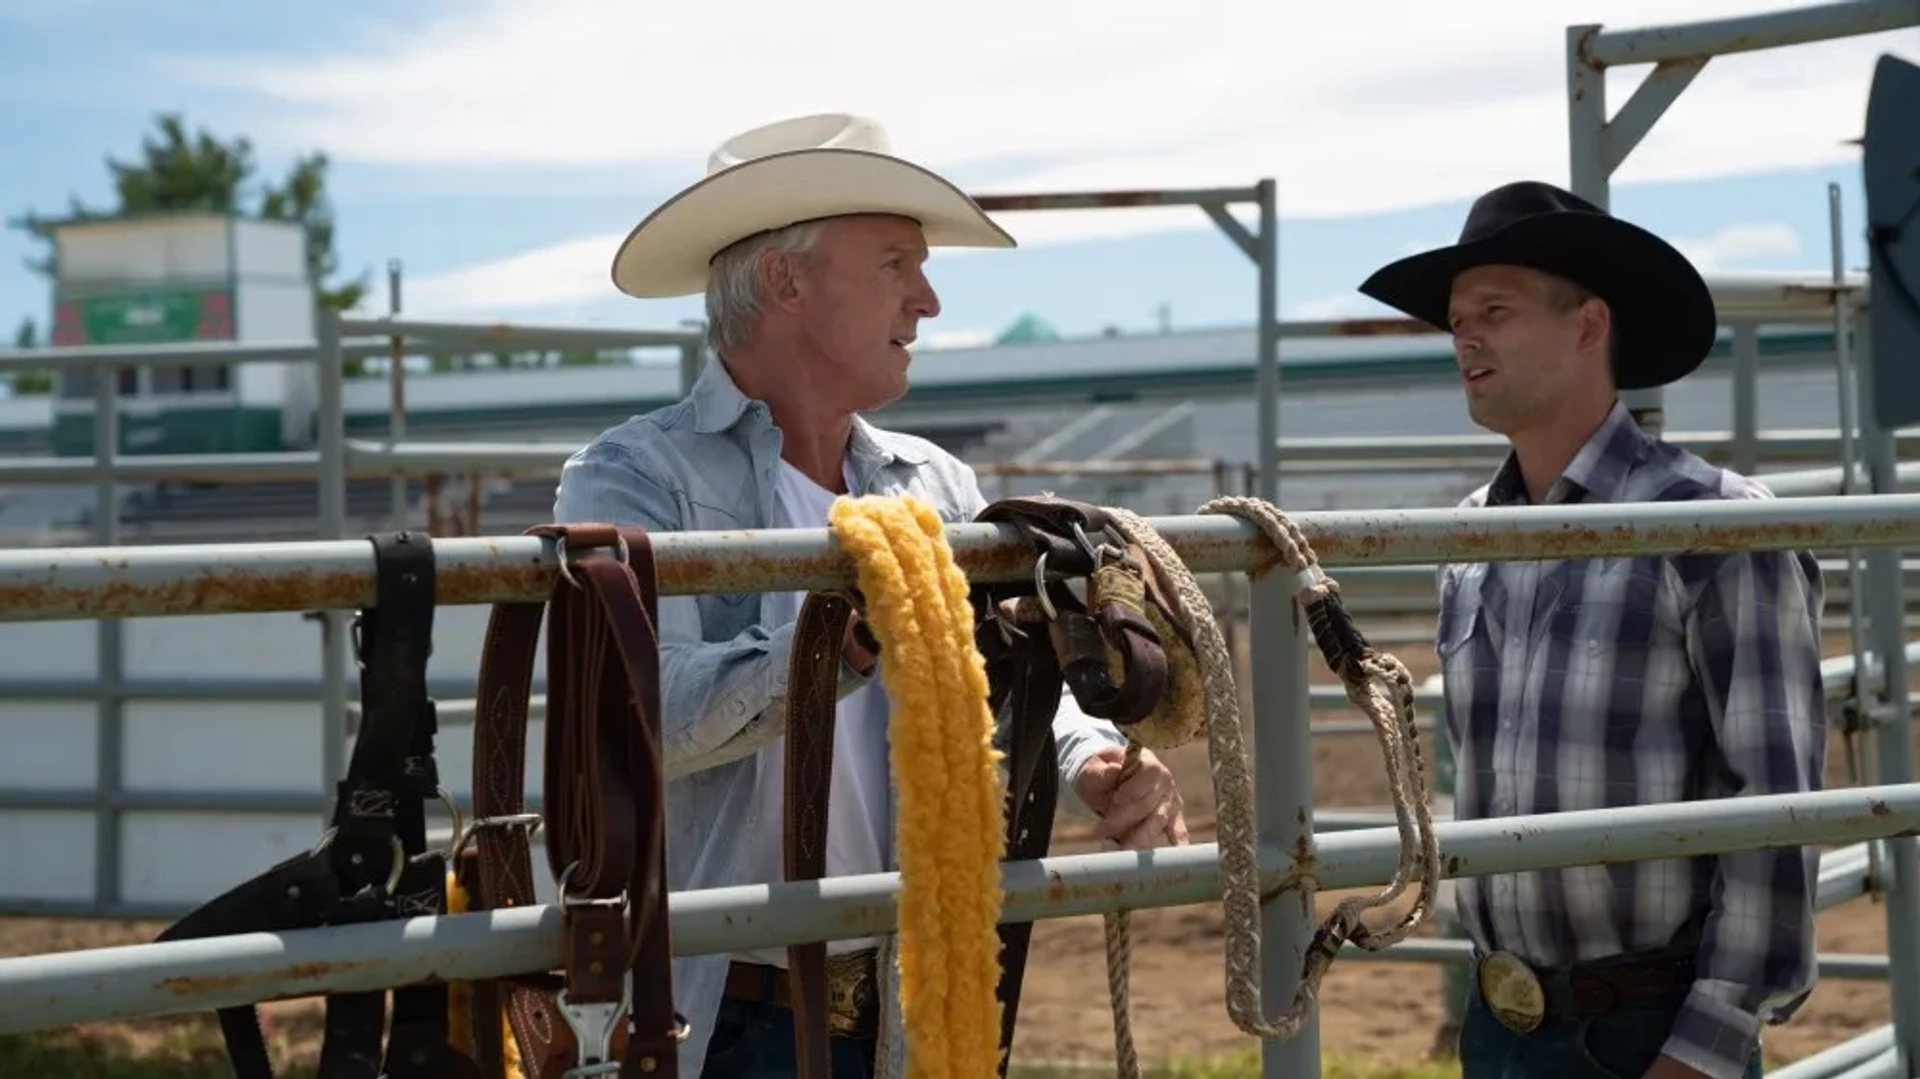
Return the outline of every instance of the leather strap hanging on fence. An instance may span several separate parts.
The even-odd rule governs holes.
[[[825,877],[828,821],[842,644],[854,609],[848,598],[839,593],[809,593],[801,608],[791,646],[786,704],[783,851],[785,878],[790,881],[818,880]],[[831,1069],[826,941],[790,945],[788,974],[796,1041],[797,1074],[804,1079],[829,1079]]]
[[[1006,498],[984,507],[976,521],[1011,524],[1036,552],[1031,579],[975,586],[978,647],[986,659],[994,709],[1010,708],[1002,728],[1009,744],[1008,858],[1014,860],[1038,859],[1048,854],[1059,794],[1052,725],[1064,684],[1084,713],[1116,724],[1137,745],[1178,744],[1201,719],[1196,702],[1174,696],[1178,660],[1191,665],[1184,631],[1137,547],[1125,542],[1102,507],[1047,495]],[[1032,923],[1002,924],[1005,947],[1000,995],[1004,1005],[1001,1074],[1007,1074]],[[1084,599],[1067,584],[1067,578],[1083,578]]]
[[[1000,749],[1007,759],[1006,858],[1034,860],[1048,854],[1060,790],[1053,725],[1064,680],[1084,712],[1125,726],[1155,717],[1169,691],[1168,658],[1156,622],[1177,624],[1142,558],[1116,547],[1108,518],[1099,507],[1046,496],[1004,499],[985,508],[976,520],[1011,523],[1035,549],[1033,578],[971,587],[976,645],[986,663],[990,709],[999,717]],[[787,880],[814,880],[824,876],[840,649],[859,594],[810,593],[797,622],[788,678],[784,848]],[[789,995],[793,1002],[799,1072],[803,1079],[824,1079],[829,1073],[826,945],[817,942],[789,948]],[[1007,1072],[1032,923],[1003,923],[1000,927],[1001,1076]],[[1089,578],[1089,598],[1083,602],[1063,581],[1072,575]],[[1187,714],[1182,722],[1197,726],[1198,714]],[[870,634],[862,640],[877,653]]]
[[[504,1007],[525,1079],[573,1079],[617,1075],[624,1079],[671,1079],[678,1074],[678,1043],[686,1034],[685,1022],[674,1012],[668,915],[657,625],[658,596],[650,538],[640,529],[580,524],[539,526],[527,531],[555,541],[561,570],[545,602],[502,603],[493,607],[483,647],[474,735],[474,815],[458,872],[474,911],[535,903],[529,842],[523,777],[529,700],[542,617],[547,619],[548,700],[544,775],[545,841],[550,869],[558,883],[563,945],[561,972],[473,983],[471,1039],[486,1079],[502,1079],[507,1069],[499,1017]]]
[[[361,611],[353,624],[355,653],[360,669],[361,722],[345,777],[338,785],[331,826],[314,847],[221,894],[173,924],[156,939],[168,941],[368,922],[444,914],[446,855],[426,846],[425,804],[436,797],[453,804],[439,783],[434,754],[438,720],[425,686],[435,610],[435,563],[431,538],[420,532],[371,535],[375,564],[375,607]],[[385,991],[329,995],[317,1079],[478,1079],[474,1061],[450,1048],[445,986],[425,985],[396,988],[383,1057],[383,1028],[388,1026]],[[236,1079],[271,1079],[274,1074],[255,1007],[242,1005],[217,1012]]]

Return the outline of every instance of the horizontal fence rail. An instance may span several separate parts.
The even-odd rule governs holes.
[[[331,993],[370,991],[424,981],[496,978],[561,967],[560,911],[550,904],[482,913],[0,959],[0,1034],[98,1021],[202,1011],[250,1002]],[[1920,783],[1435,824],[1444,876],[1451,878],[1692,855],[1791,845],[1838,843],[1920,833]],[[868,936],[894,930],[900,875],[887,873],[672,893],[669,900],[675,955],[691,955]],[[1210,902],[1222,896],[1215,843],[1068,856],[1005,864],[1002,921],[1025,921]],[[1265,842],[1260,854],[1263,891],[1279,890],[1298,869],[1310,869],[1318,888],[1329,890],[1382,885],[1392,879],[1400,855],[1397,831],[1383,828],[1324,835],[1308,866],[1297,865],[1284,845]]]
[[[1323,565],[1381,565],[1445,561],[1492,561],[1788,549],[1920,545],[1920,495],[1886,495],[1622,505],[1320,512],[1294,515]],[[157,547],[31,549],[0,552],[0,621],[20,621],[357,608],[373,606],[373,551],[363,540],[264,544],[191,544]],[[660,592],[666,595],[849,587],[854,568],[824,529],[652,533]],[[525,601],[545,596],[558,563],[551,538],[520,537],[435,540],[438,603],[446,605]],[[1277,551],[1252,524],[1224,515],[1149,518],[1193,572],[1264,571],[1277,563]],[[1012,581],[1032,573],[1033,553],[1007,524],[950,524],[946,533],[958,565],[971,581]]]

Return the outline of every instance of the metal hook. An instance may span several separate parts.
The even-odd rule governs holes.
[[[1048,595],[1045,569],[1049,553],[1043,549],[1036,559],[1033,576],[1037,598],[1044,613],[1050,621],[1058,619],[1058,612]]]

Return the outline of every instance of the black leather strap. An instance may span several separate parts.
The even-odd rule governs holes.
[[[355,655],[360,665],[361,722],[345,777],[338,785],[331,829],[314,848],[226,891],[167,928],[161,941],[366,922],[445,913],[445,856],[426,850],[426,803],[441,791],[434,758],[437,718],[425,688],[436,601],[433,541],[422,532],[371,535],[376,570],[375,607],[360,612],[353,625]],[[435,985],[395,989],[392,1029],[388,1034],[385,991],[328,996],[326,1026],[316,1079],[462,1079],[473,1074],[473,1063],[448,1048],[447,988]],[[248,1006],[218,1012],[236,1079],[274,1079],[256,1008]]]

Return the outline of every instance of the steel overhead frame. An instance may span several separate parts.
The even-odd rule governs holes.
[[[1610,178],[1714,56],[1793,46],[1920,25],[1920,4],[1912,0],[1848,0],[1810,7],[1693,23],[1606,31],[1601,24],[1576,24],[1566,29],[1570,189],[1604,209],[1610,209]],[[1649,63],[1656,66],[1611,120],[1608,116],[1605,79],[1608,68]],[[1641,422],[1657,433],[1663,423],[1663,393],[1658,389],[1623,392],[1623,398]]]
[[[1610,177],[1714,56],[1779,48],[1920,26],[1920,0],[1848,0],[1794,9],[1685,24],[1606,31],[1598,23],[1568,26],[1566,33],[1570,189],[1604,209],[1610,208]],[[1888,841],[1892,866],[1884,878],[1894,1033],[1889,1056],[1872,1061],[1889,1073],[1912,1078],[1920,1064],[1920,848],[1911,836]],[[1877,716],[1877,779],[1883,783],[1910,783],[1915,775],[1906,655],[1898,644],[1904,619],[1898,589],[1900,550],[1876,547],[1866,555],[1871,635],[1889,664]],[[1898,489],[1895,435],[1874,422],[1864,377],[1852,389],[1861,401],[1862,432],[1870,489],[1876,493]],[[1655,67],[1613,118],[1609,118],[1604,83],[1608,67],[1651,63]],[[1621,394],[1636,419],[1657,434],[1664,425],[1662,390],[1655,389]],[[1865,295],[1847,286],[1837,260],[1831,298],[1837,332],[1844,335]],[[1856,463],[1850,456],[1840,464],[1849,479]],[[1858,351],[1870,355],[1871,341],[1861,340]],[[1843,362],[1841,393],[1849,391]],[[1836,349],[1845,354],[1846,342],[1836,336]]]

